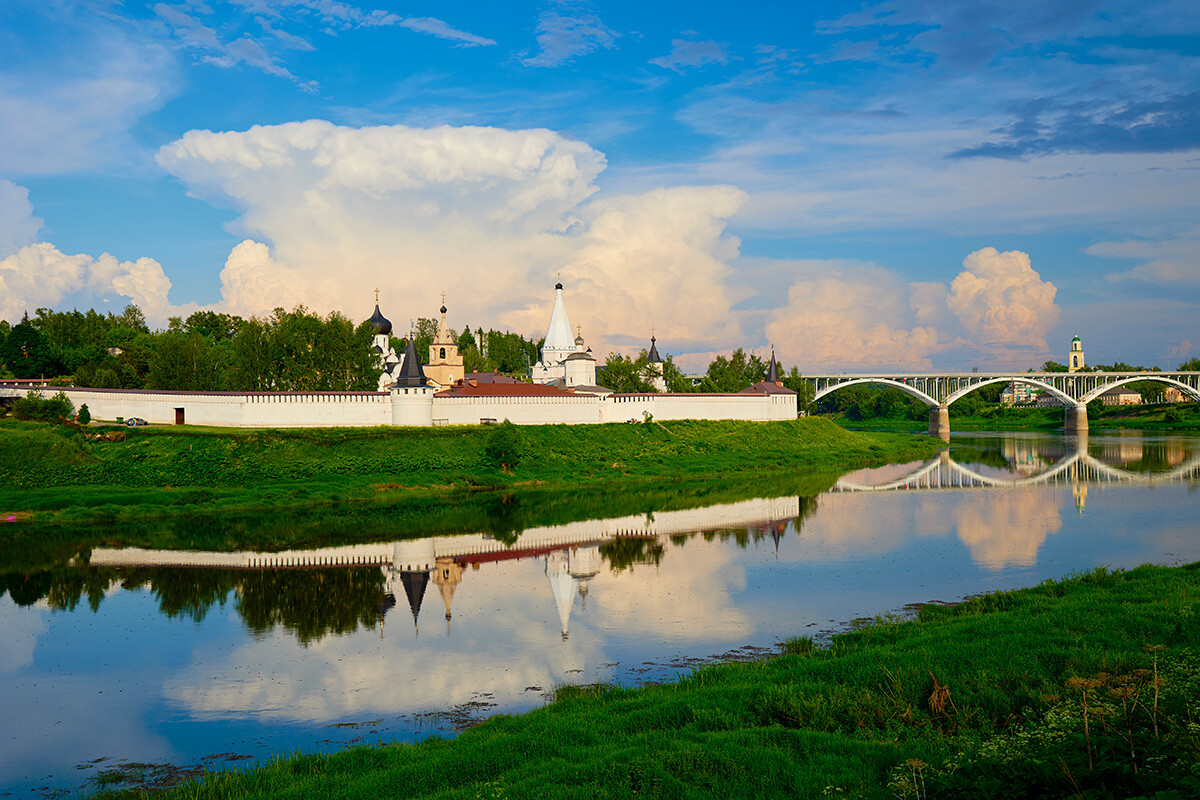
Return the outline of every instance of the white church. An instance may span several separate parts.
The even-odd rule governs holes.
[[[655,338],[651,339],[650,361],[658,373],[649,377],[657,392],[619,394],[596,384],[596,359],[578,331],[573,337],[565,306],[563,285],[558,282],[540,360],[532,368],[532,384],[490,373],[466,374],[455,340],[446,322],[447,309],[443,301],[439,328],[430,347],[428,363],[423,365],[411,337],[399,355],[389,344],[393,326],[376,305],[370,321],[375,332],[373,345],[381,372],[375,392],[188,392],[67,387],[43,387],[51,395],[61,390],[77,408],[86,402],[94,420],[112,420],[137,417],[155,424],[190,424],[232,427],[294,427],[479,425],[510,421],[515,424],[589,424],[693,419],[767,421],[797,418],[797,394],[782,385],[773,354],[767,379],[736,393],[667,393]],[[0,393],[22,397],[28,388],[3,386]]]

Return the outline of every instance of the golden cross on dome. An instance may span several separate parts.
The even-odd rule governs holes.
[[[442,305],[444,306],[445,304],[445,300],[446,294],[444,290],[441,294]]]
[[[374,290],[375,294],[375,300],[377,304],[379,300],[379,289],[377,288]]]

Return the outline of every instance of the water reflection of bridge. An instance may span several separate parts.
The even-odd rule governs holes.
[[[909,474],[881,484],[864,484],[849,478],[838,479],[831,492],[847,492],[928,491],[946,489],[983,488],[1010,488],[1041,485],[1118,484],[1152,485],[1188,482],[1200,479],[1200,454],[1196,454],[1167,470],[1156,472],[1139,472],[1112,466],[1088,452],[1086,438],[1081,438],[1079,446],[1035,474],[1013,478],[997,477],[984,474],[977,469],[957,462],[945,450],[937,458],[923,464]]]

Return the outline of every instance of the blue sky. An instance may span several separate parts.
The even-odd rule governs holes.
[[[1200,12],[1193,2],[1075,2],[995,5],[977,2],[761,3],[744,10],[713,3],[356,4],[326,0],[212,0],[169,3],[8,1],[0,11],[0,315],[11,320],[39,306],[120,308],[133,299],[157,322],[204,306],[254,315],[298,303],[366,318],[376,289],[394,322],[433,314],[445,291],[452,325],[506,327],[533,335],[546,325],[554,280],[562,277],[572,320],[600,351],[642,346],[653,330],[666,349],[694,366],[731,347],[770,348],[807,370],[1023,368],[1064,356],[1071,335],[1082,335],[1090,361],[1170,364],[1200,351]]]

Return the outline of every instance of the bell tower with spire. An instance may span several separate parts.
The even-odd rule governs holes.
[[[424,368],[426,376],[445,389],[463,377],[463,360],[460,354],[452,332],[446,322],[445,293],[442,297],[443,303],[440,310],[441,316],[439,326],[430,348],[428,365]]]

